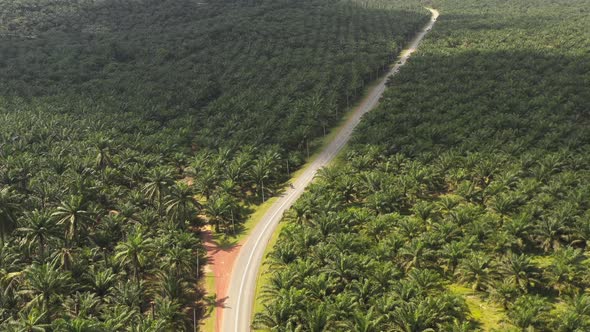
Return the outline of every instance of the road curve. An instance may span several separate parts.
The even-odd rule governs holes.
[[[349,140],[354,129],[358,124],[364,114],[375,108],[385,89],[385,84],[388,78],[396,74],[399,68],[404,65],[409,57],[417,48],[420,42],[434,24],[439,14],[436,10],[428,8],[432,14],[431,19],[410,43],[408,48],[401,52],[399,61],[395,64],[387,76],[382,79],[379,84],[370,90],[367,96],[354,111],[352,115],[329,144],[301,173],[293,182],[293,188],[287,188],[285,192],[269,209],[256,226],[243,246],[234,264],[226,300],[223,311],[222,325],[219,330],[225,332],[243,332],[250,331],[250,320],[252,315],[258,271],[262,262],[266,246],[283,214],[298,198],[304,191],[306,186],[312,181],[317,171],[328,164],[338,153]]]

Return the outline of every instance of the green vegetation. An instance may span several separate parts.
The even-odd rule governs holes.
[[[584,0],[493,1],[447,0],[432,3],[442,15],[418,52],[390,83],[379,108],[366,116],[342,162],[321,172],[317,180],[288,213],[279,239],[267,259],[271,272],[261,296],[267,304],[254,321],[255,328],[282,331],[424,331],[430,329],[441,331],[505,330],[528,331],[585,331],[590,329],[588,243],[590,224],[590,128],[588,108],[590,93],[589,2]]]
[[[417,3],[402,1],[295,1],[201,2],[189,0],[103,0],[0,0],[0,191],[0,331],[180,331],[193,328],[193,309],[202,318],[211,299],[198,288],[205,256],[199,237],[200,226],[209,222],[218,233],[239,234],[254,207],[274,195],[289,173],[298,168],[369,82],[385,70],[401,46],[429,16]]]

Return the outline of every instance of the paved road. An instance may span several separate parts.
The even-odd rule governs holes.
[[[439,14],[437,10],[429,9],[432,13],[431,19],[424,29],[414,38],[407,49],[402,52],[400,59],[391,70],[387,77],[382,79],[377,86],[373,88],[357,108],[337,135],[319,155],[293,182],[294,188],[288,188],[283,195],[268,211],[253,230],[248,239],[241,249],[239,255],[234,264],[233,270],[223,314],[223,320],[220,330],[226,332],[241,332],[250,331],[250,321],[252,314],[257,277],[266,246],[283,214],[297,199],[304,191],[305,187],[312,181],[317,171],[328,164],[338,153],[348,141],[354,129],[358,124],[364,114],[375,108],[385,88],[385,84],[389,76],[395,75],[400,67],[404,65],[409,57],[416,49],[419,43],[434,24]]]

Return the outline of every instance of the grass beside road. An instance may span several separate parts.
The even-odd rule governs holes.
[[[217,307],[213,304],[214,305],[209,304],[205,316],[201,321],[200,326],[200,331],[212,332],[216,330],[216,319]],[[212,272],[206,272],[202,281],[203,285],[206,295],[215,299],[216,295],[215,278]]]
[[[252,321],[256,313],[260,312],[264,309],[262,301],[260,301],[259,297],[261,294],[263,287],[268,283],[270,276],[270,268],[266,258],[269,252],[271,251],[278,240],[281,231],[285,224],[280,222],[268,243],[268,244],[265,250],[263,262],[260,268],[258,273],[255,294],[255,301],[251,319]]]

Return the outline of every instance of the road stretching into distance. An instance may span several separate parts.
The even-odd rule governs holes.
[[[259,269],[262,263],[265,249],[285,211],[301,196],[307,185],[311,183],[318,170],[328,165],[341,150],[349,140],[354,129],[359,123],[363,115],[376,107],[385,89],[388,78],[395,75],[417,48],[420,42],[433,25],[439,15],[438,11],[429,8],[432,14],[429,22],[417,35],[400,55],[398,62],[393,66],[388,74],[373,88],[369,91],[367,96],[356,108],[348,120],[340,129],[335,137],[319,154],[311,163],[304,168],[299,176],[292,181],[293,187],[287,188],[284,193],[269,209],[252,231],[247,240],[243,245],[234,264],[226,300],[224,305],[222,325],[219,331],[228,332],[243,332],[250,331],[250,323],[255,297],[256,285]]]

